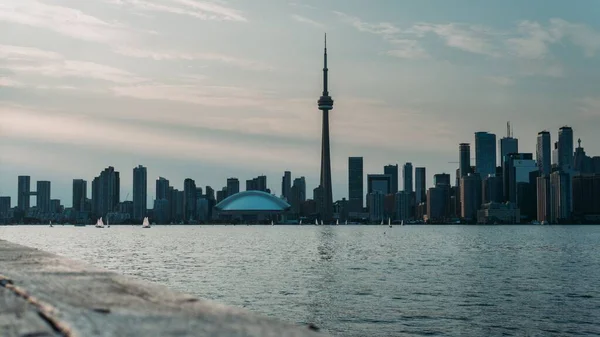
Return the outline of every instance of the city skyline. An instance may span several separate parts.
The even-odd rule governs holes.
[[[0,36],[0,54],[6,62],[0,65],[0,151],[0,195],[16,196],[15,176],[29,174],[36,181],[52,181],[52,197],[68,202],[71,198],[73,177],[91,181],[99,169],[111,165],[125,174],[122,178],[121,199],[125,199],[133,184],[129,169],[140,164],[148,167],[148,177],[166,176],[178,185],[190,176],[203,185],[213,186],[231,176],[250,177],[266,174],[274,191],[284,169],[306,177],[307,186],[319,185],[320,114],[314,110],[314,101],[321,91],[321,41],[323,32],[328,31],[333,52],[331,86],[335,88],[336,111],[331,118],[333,200],[347,197],[347,157],[364,156],[364,173],[379,173],[383,164],[412,162],[415,167],[427,167],[427,182],[436,173],[447,172],[454,175],[457,143],[468,142],[474,150],[473,132],[484,130],[502,137],[506,119],[516,124],[514,136],[520,139],[519,152],[535,153],[537,132],[551,129],[553,142],[558,139],[555,130],[566,124],[573,127],[589,153],[599,153],[597,112],[600,108],[598,93],[598,25],[591,14],[598,3],[583,1],[580,6],[590,6],[590,11],[575,11],[560,1],[546,1],[542,7],[528,4],[469,5],[479,22],[469,22],[455,11],[432,15],[433,2],[400,3],[377,7],[338,1],[325,4],[316,2],[272,4],[258,1],[251,4],[235,1],[206,7],[209,2],[164,0],[172,6],[142,8],[133,1],[100,1],[97,5],[67,0],[59,6],[49,2],[11,1],[1,5],[0,28],[11,33]],[[218,29],[220,34],[195,34],[194,41],[177,33],[184,28],[197,30]],[[277,34],[267,28],[282,19],[288,20]],[[494,10],[504,13],[502,18],[491,15]],[[60,24],[68,17],[71,25]]]

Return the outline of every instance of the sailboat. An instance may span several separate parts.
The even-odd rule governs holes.
[[[98,219],[96,224],[95,227],[98,228],[104,228],[104,224],[102,218],[102,217]]]
[[[323,226],[324,224],[322,219],[320,225]]]
[[[318,221],[319,220],[315,219],[315,225],[318,226]]]
[[[382,218],[380,225],[384,225],[384,222]]]
[[[271,222],[271,226],[274,226],[274,222],[272,220]]]
[[[389,228],[392,228],[391,219],[392,218],[388,218],[388,224]]]
[[[53,227],[52,222],[51,220],[49,223],[49,227]]]
[[[345,221],[345,225],[348,225],[348,221],[346,219]]]
[[[404,220],[401,221],[401,226],[404,226]]]
[[[148,218],[149,217],[145,217],[143,220],[142,228],[151,228]]]
[[[336,225],[339,225],[339,219],[336,219]]]
[[[300,219],[299,224],[300,225],[302,225],[302,219]]]

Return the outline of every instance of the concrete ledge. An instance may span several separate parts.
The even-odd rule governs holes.
[[[158,336],[214,336],[231,337],[236,336],[295,337],[326,336],[313,327],[300,327],[252,314],[247,311],[196,298],[172,291],[165,287],[133,279],[42,251],[0,240],[0,336],[8,337],[17,336]]]

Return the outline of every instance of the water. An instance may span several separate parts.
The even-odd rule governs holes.
[[[384,226],[157,226],[150,229],[126,226],[114,226],[110,229],[34,226],[0,227],[0,238],[78,259],[124,274],[166,285],[174,289],[296,323],[313,323],[335,336],[497,336],[502,335],[529,336],[600,335],[600,226],[408,226],[389,228]]]

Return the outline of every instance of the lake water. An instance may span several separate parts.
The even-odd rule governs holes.
[[[198,296],[300,324],[312,323],[335,336],[551,336],[600,335],[600,226],[407,226],[390,228],[382,226],[157,226],[149,229],[127,226],[114,226],[110,229],[34,226],[0,227],[0,238],[82,260],[119,273],[158,283]]]

